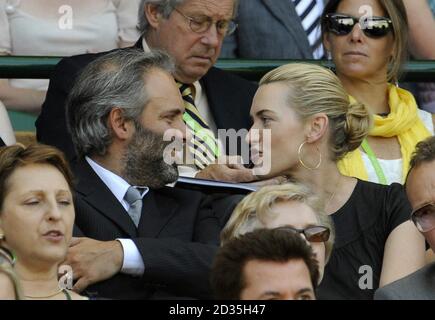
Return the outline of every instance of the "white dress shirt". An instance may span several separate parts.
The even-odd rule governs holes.
[[[131,185],[122,178],[110,171],[106,169],[88,157],[84,157],[94,171],[109,189],[124,208],[126,210],[125,214],[130,218],[128,212],[130,205],[124,199],[125,194],[130,186]],[[130,239],[117,239],[121,244],[124,252],[123,265],[120,272],[136,276],[140,276],[143,275],[145,268],[142,257],[134,242]],[[150,188],[142,187],[144,190],[141,195],[142,199],[148,192]]]

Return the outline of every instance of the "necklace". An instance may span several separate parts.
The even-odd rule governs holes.
[[[59,294],[59,293],[63,292],[67,298],[68,300],[69,293],[67,293],[65,289],[59,289],[59,290],[52,294],[44,296],[35,296],[25,295],[26,298],[37,299],[45,299],[53,297]]]
[[[336,188],[335,186],[334,192],[333,192],[328,200],[325,205],[325,212],[328,207],[330,203],[334,197],[336,193],[339,188],[342,176],[340,173],[339,179],[338,177]]]

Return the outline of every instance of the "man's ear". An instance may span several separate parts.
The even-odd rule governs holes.
[[[132,136],[134,132],[133,123],[132,121],[126,121],[123,115],[122,109],[118,108],[113,108],[110,112],[108,118],[108,127],[113,131],[114,137],[120,140],[127,140]]]
[[[313,143],[316,142],[320,140],[324,137],[328,130],[329,123],[329,119],[326,114],[322,113],[319,113],[314,115],[307,121],[306,134],[307,139],[305,140],[309,143]]]
[[[157,5],[153,4],[146,4],[144,8],[145,14],[145,16],[151,26],[151,27],[156,28],[158,27],[161,21],[162,17],[162,15]]]

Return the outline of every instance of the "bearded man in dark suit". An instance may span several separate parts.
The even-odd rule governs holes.
[[[80,292],[86,289],[88,293],[95,293],[103,297],[117,299],[153,299],[175,297],[210,298],[208,280],[209,270],[219,243],[219,235],[222,224],[222,217],[228,214],[216,203],[222,203],[230,212],[232,207],[223,202],[216,202],[201,193],[167,186],[178,178],[177,165],[171,161],[183,148],[171,148],[173,143],[186,141],[186,129],[183,120],[184,107],[182,97],[172,76],[175,69],[169,56],[161,52],[144,53],[136,49],[115,51],[101,56],[86,67],[73,88],[67,102],[67,119],[78,157],[73,169],[76,177],[75,207],[76,211],[75,236],[64,264],[72,266],[75,282],[74,289]],[[172,132],[173,139],[165,139],[164,135]]]

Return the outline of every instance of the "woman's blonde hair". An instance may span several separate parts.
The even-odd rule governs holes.
[[[260,81],[260,85],[265,85],[278,82],[285,84],[288,88],[288,104],[303,121],[316,114],[322,113],[326,114],[329,119],[330,136],[329,136],[331,156],[334,161],[342,159],[347,153],[356,149],[360,146],[364,138],[368,135],[371,125],[371,117],[367,108],[362,103],[350,103],[349,97],[337,76],[329,70],[323,67],[312,64],[300,63],[294,63],[281,66],[267,73]]]
[[[266,227],[268,222],[277,218],[277,214],[272,211],[272,207],[278,203],[294,201],[305,204],[312,209],[315,214],[319,224],[330,229],[330,235],[329,239],[325,244],[325,251],[326,263],[329,259],[333,246],[335,235],[333,224],[331,218],[323,211],[320,199],[313,194],[307,187],[297,183],[289,183],[281,185],[266,186],[247,196],[237,205],[225,227],[221,233],[221,245],[224,245],[229,240],[252,231]],[[297,212],[292,213],[297,215]]]

